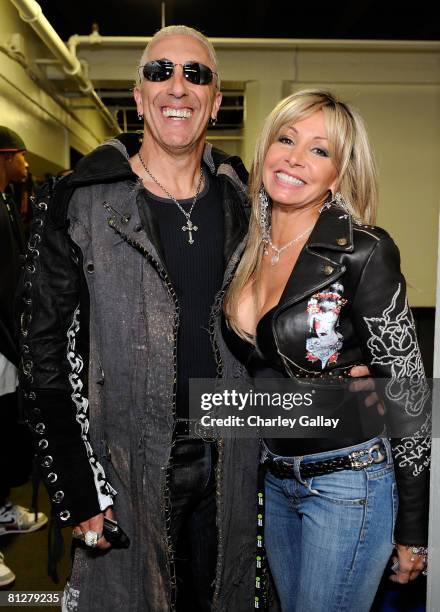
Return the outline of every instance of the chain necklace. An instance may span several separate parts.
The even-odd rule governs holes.
[[[279,262],[281,253],[288,248],[294,244],[303,237],[307,234],[310,233],[314,226],[314,224],[290,241],[284,245],[278,248],[278,247],[274,245],[270,236],[271,228],[270,226],[264,238],[265,245],[264,254],[268,254],[267,244],[269,245],[274,252],[271,258],[271,265],[274,266]]]
[[[138,156],[141,163],[146,172],[149,176],[165,193],[177,206],[187,220],[186,224],[181,228],[183,232],[188,232],[188,244],[192,245],[194,243],[193,232],[198,231],[198,226],[193,224],[190,217],[192,213],[200,192],[203,176],[203,170],[201,165],[200,170],[200,176],[196,191],[189,212],[186,212],[179,202],[152,174],[147,167],[139,150]]]

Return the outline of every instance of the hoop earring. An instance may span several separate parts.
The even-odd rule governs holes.
[[[137,114],[139,120],[142,120],[143,118],[143,114],[139,112]]]
[[[215,126],[217,122],[217,117],[210,117],[210,118],[209,122],[211,126]]]

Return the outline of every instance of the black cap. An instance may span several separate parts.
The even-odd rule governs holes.
[[[18,134],[9,128],[4,126],[0,126],[0,153],[15,152],[22,151],[26,150],[26,146],[24,142]]]

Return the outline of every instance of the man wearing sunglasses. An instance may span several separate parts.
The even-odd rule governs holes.
[[[134,94],[143,130],[142,144],[127,151],[125,136],[105,143],[81,161],[74,172],[51,189],[48,185],[36,202],[34,224],[22,288],[25,308],[20,317],[23,358],[22,374],[28,415],[36,436],[39,461],[59,525],[73,527],[76,546],[72,574],[64,600],[64,610],[106,611],[113,609],[159,612],[176,609],[245,611],[254,608],[256,525],[256,470],[258,450],[256,441],[213,440],[189,418],[188,379],[240,375],[240,369],[214,332],[221,298],[238,260],[235,250],[247,230],[246,171],[240,159],[215,150],[205,140],[208,123],[216,119],[221,100],[215,52],[203,34],[184,26],[170,26],[155,34],[140,60]],[[103,534],[103,517],[115,518],[131,540],[129,549],[111,547]]]

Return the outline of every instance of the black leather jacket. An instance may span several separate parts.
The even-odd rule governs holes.
[[[343,210],[333,206],[322,212],[314,229],[294,268],[279,302],[271,317],[272,334],[265,334],[266,342],[260,348],[266,359],[292,377],[322,377],[347,375],[353,365],[367,363],[374,377],[388,380],[390,392],[383,398],[390,418],[399,421],[400,431],[411,432],[404,438],[392,440],[393,452],[399,496],[399,508],[395,533],[396,541],[403,544],[427,545],[428,474],[430,441],[429,434],[428,392],[411,312],[407,304],[405,280],[401,273],[399,251],[389,235],[381,228],[358,224]],[[408,395],[409,385],[414,393]]]

